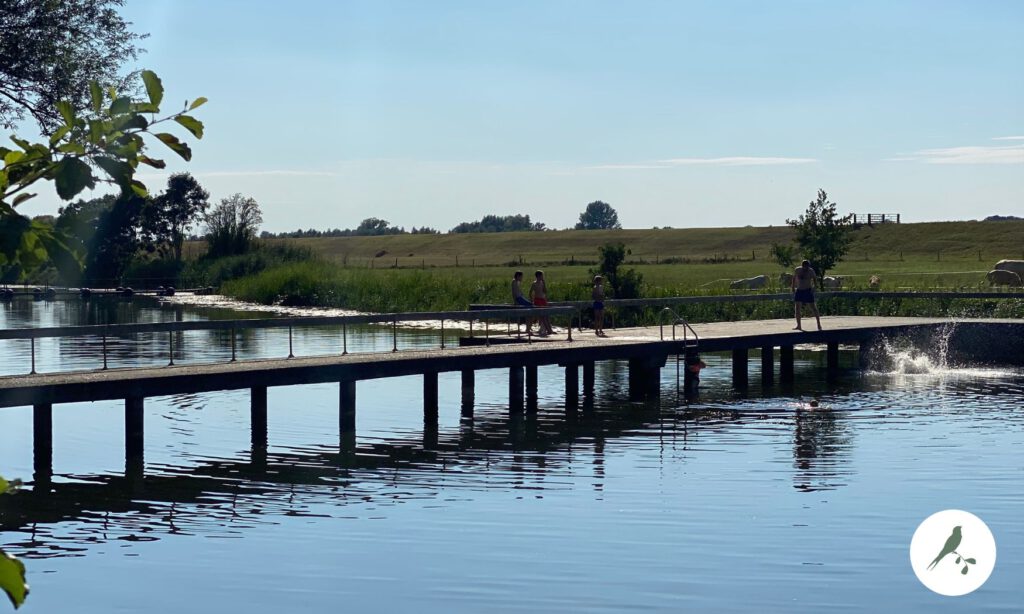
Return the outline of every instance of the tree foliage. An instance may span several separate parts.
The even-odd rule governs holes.
[[[209,206],[209,194],[192,175],[187,173],[174,173],[169,177],[166,190],[161,194],[150,201],[143,211],[143,229],[149,242],[159,249],[166,247],[170,252],[175,262],[181,262],[183,242],[189,230],[203,218]]]
[[[0,588],[8,597],[15,609],[19,608],[24,602],[29,593],[29,586],[26,580],[26,572],[24,564],[18,559],[0,549]],[[20,486],[20,480],[9,481],[0,476],[0,496],[13,492]]]
[[[603,276],[607,286],[610,290],[611,297],[622,299],[641,297],[643,276],[631,268],[623,271],[622,266],[625,262],[626,256],[631,253],[622,242],[618,243],[608,243],[598,248],[599,256],[599,264],[598,269],[592,270],[591,274]]]
[[[113,87],[103,90],[97,82],[90,83],[90,105],[81,110],[66,100],[56,104],[62,122],[43,143],[35,143],[13,136],[14,149],[0,147],[3,166],[0,170],[0,267],[18,269],[24,274],[50,262],[63,266],[77,266],[81,261],[64,237],[46,224],[28,219],[17,212],[17,207],[37,194],[28,191],[39,181],[53,181],[59,198],[70,201],[85,189],[92,189],[103,183],[115,185],[124,193],[132,193],[144,199],[148,194],[146,186],[134,177],[140,163],[162,170],[167,165],[161,160],[148,156],[146,135],[156,139],[187,161],[193,155],[189,146],[171,133],[154,131],[157,124],[175,122],[197,138],[202,138],[204,125],[188,113],[206,102],[205,97],[186,104],[184,110],[158,119],[164,88],[156,74],[150,71],[142,71],[141,75],[147,94],[146,101],[122,95]]]
[[[0,9],[0,126],[11,130],[19,120],[32,116],[44,130],[51,131],[63,124],[63,117],[56,107],[58,101],[69,102],[74,109],[87,108],[91,97],[90,83],[94,81],[124,89],[130,77],[120,73],[122,65],[136,59],[140,51],[136,44],[143,36],[132,33],[116,9],[124,4],[124,0],[4,0]]]
[[[848,216],[839,216],[837,212],[837,204],[828,200],[827,194],[823,189],[819,189],[816,200],[810,202],[806,211],[795,220],[787,219],[787,223],[796,230],[795,243],[804,259],[809,260],[822,279],[828,270],[834,268],[841,260],[848,250],[853,239],[852,235],[853,225]]]
[[[223,199],[207,213],[204,219],[207,228],[208,256],[217,257],[243,254],[248,251],[257,235],[258,228],[262,221],[262,213],[256,200],[238,193]]]
[[[585,210],[580,214],[578,222],[574,229],[581,230],[616,229],[621,229],[617,213],[609,204],[602,201],[595,201],[588,204]]]
[[[497,232],[538,231],[546,230],[545,224],[531,222],[530,215],[507,215],[509,216],[486,215],[478,221],[461,223],[452,229],[451,233],[474,233]]]

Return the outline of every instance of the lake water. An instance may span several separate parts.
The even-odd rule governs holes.
[[[274,388],[269,390],[269,445],[265,453],[251,449],[247,390],[146,399],[145,478],[125,479],[122,402],[55,405],[52,492],[27,485],[21,493],[0,500],[0,545],[26,561],[32,591],[24,612],[531,612],[710,611],[809,612],[836,611],[1021,612],[1024,605],[1024,375],[1019,368],[952,367],[911,360],[917,373],[862,373],[849,369],[833,382],[824,377],[824,352],[797,351],[797,385],[762,389],[753,364],[748,394],[732,391],[728,357],[707,354],[700,401],[687,405],[677,398],[674,362],[663,371],[660,403],[629,403],[625,363],[598,363],[595,399],[575,416],[564,412],[562,369],[541,366],[538,415],[509,419],[506,369],[478,372],[475,420],[460,420],[460,375],[440,374],[440,423],[435,437],[424,425],[419,377],[359,382],[356,455],[353,459],[338,454],[337,384]],[[910,539],[921,520],[947,507],[968,510],[988,523],[999,547],[995,571],[983,588],[963,598],[939,597],[919,584],[907,560]],[[0,327],[253,316],[225,310],[163,305],[148,300],[36,303],[21,300],[0,306]],[[32,479],[32,408],[0,409],[0,475]],[[99,340],[47,339],[36,345],[41,372],[97,367]],[[165,335],[111,341],[112,366],[166,363]],[[226,338],[196,331],[178,339],[176,362],[224,360],[230,355]],[[261,330],[238,341],[241,357],[287,355],[287,332]],[[295,354],[338,352],[338,330],[314,329],[295,333]],[[0,342],[0,374],[27,372],[28,342]],[[363,329],[349,336],[349,351],[391,349],[391,330]],[[439,344],[437,331],[399,330],[401,348]]]

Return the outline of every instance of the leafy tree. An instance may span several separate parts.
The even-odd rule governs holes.
[[[32,116],[44,130],[52,131],[64,122],[56,107],[58,101],[67,101],[76,109],[87,108],[90,100],[90,81],[109,84],[125,89],[129,78],[120,73],[121,66],[135,60],[141,50],[135,45],[143,36],[132,33],[116,9],[124,4],[124,0],[4,0],[0,15],[0,126],[11,130],[19,120]]]
[[[770,248],[769,253],[770,257],[774,259],[778,264],[784,268],[791,268],[795,263],[797,258],[797,254],[795,246],[773,242]]]
[[[802,256],[810,262],[822,279],[828,270],[834,268],[841,260],[848,250],[852,241],[853,226],[849,217],[837,215],[837,204],[829,201],[826,193],[823,189],[819,189],[816,200],[810,202],[806,212],[794,220],[787,219],[787,223],[796,230],[795,242]]]
[[[157,245],[169,246],[175,263],[182,260],[182,247],[187,232],[202,218],[209,206],[209,194],[190,173],[175,173],[169,177],[166,191],[152,200],[143,212],[143,225],[149,241]]]
[[[237,193],[223,200],[204,216],[207,228],[208,256],[217,257],[243,254],[248,251],[257,235],[258,228],[262,221],[262,214],[258,203],[252,198]]]
[[[83,110],[66,101],[57,102],[57,110],[63,122],[44,143],[34,143],[12,136],[17,149],[0,148],[3,166],[0,170],[0,267],[20,269],[22,275],[52,262],[61,267],[76,268],[81,262],[65,237],[43,222],[31,220],[17,213],[17,207],[35,195],[27,190],[40,181],[53,181],[58,195],[62,200],[70,200],[86,189],[93,189],[100,183],[115,184],[124,193],[133,193],[144,198],[148,195],[146,186],[135,178],[139,163],[164,169],[164,161],[146,156],[147,141],[142,137],[148,133],[187,161],[191,159],[191,148],[174,135],[152,130],[158,124],[174,121],[197,138],[202,138],[204,125],[187,113],[206,102],[206,98],[198,98],[179,112],[157,119],[163,96],[163,86],[156,73],[142,70],[141,76],[149,99],[145,101],[121,95],[112,87],[104,91],[96,81],[90,83],[90,106]]]
[[[374,236],[400,234],[404,233],[404,228],[392,227],[388,221],[378,218],[372,217],[364,219],[351,234],[358,236]]]
[[[29,586],[26,580],[26,572],[24,564],[18,559],[0,549],[0,590],[5,592],[15,609],[19,608],[24,602],[29,593]],[[8,481],[0,475],[0,497],[12,492],[20,488],[21,480],[14,480]]]
[[[586,208],[579,216],[579,221],[575,227],[578,230],[621,229],[617,213],[610,205],[602,201],[595,201],[588,204]]]
[[[472,222],[464,222],[451,229],[452,233],[502,232],[531,231],[543,231],[547,227],[542,223],[532,223],[529,215],[511,215],[507,216],[485,215],[481,220]]]
[[[626,258],[631,252],[623,243],[608,243],[598,248],[599,254],[599,265],[597,270],[591,270],[592,275],[601,275],[605,281],[612,297],[621,299],[634,298],[640,298],[642,292],[643,276],[631,268],[625,271],[621,270]]]

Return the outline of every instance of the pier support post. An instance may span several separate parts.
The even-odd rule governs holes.
[[[838,342],[829,342],[827,345],[827,374],[830,376],[834,376],[838,373],[839,365],[839,346]]]
[[[423,392],[424,414],[425,419],[432,418],[436,422],[438,415],[438,372],[426,372],[423,376]]]
[[[780,381],[784,383],[792,383],[794,380],[794,345],[781,345],[779,359],[780,367]]]
[[[33,405],[33,480],[35,489],[48,486],[52,478],[52,404],[46,403]]]
[[[583,363],[583,393],[585,397],[591,397],[594,395],[595,379],[595,363],[590,361]]]
[[[660,372],[667,359],[667,355],[658,357],[629,359],[629,397],[631,401],[639,401],[647,399],[657,398],[660,394]]]
[[[475,394],[475,371],[471,369],[465,369],[461,371],[461,389],[462,393],[461,412],[462,417],[467,418],[472,418],[474,414]]]
[[[537,365],[528,365],[525,368],[526,406],[527,413],[536,413],[538,409],[538,369]]]
[[[515,366],[509,368],[509,405],[510,413],[519,413],[523,411],[524,393],[524,366]]]
[[[859,346],[858,357],[858,364],[860,369],[865,370],[869,368],[871,363],[870,351],[871,345],[869,341],[861,341]]]
[[[266,447],[268,435],[267,408],[268,410],[267,391],[267,386],[258,386],[251,388],[251,442],[254,447]]]
[[[579,364],[567,364],[565,367],[565,396],[566,410],[574,410],[578,408],[579,400]]]
[[[767,387],[773,386],[774,381],[774,346],[765,346],[761,348],[761,364],[762,386]]]
[[[144,453],[144,397],[126,397],[125,402],[125,444],[126,474],[130,477],[141,477],[143,473]]]
[[[748,348],[734,348],[732,351],[732,371],[734,387],[739,389],[746,388],[748,384]]]
[[[356,381],[352,380],[340,381],[339,410],[339,426],[341,447],[343,452],[349,452],[355,450],[356,420]]]

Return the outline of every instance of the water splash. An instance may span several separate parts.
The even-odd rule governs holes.
[[[1000,377],[1015,376],[1018,372],[1014,370],[988,368],[957,363],[951,358],[950,343],[957,327],[957,321],[950,321],[942,326],[935,334],[926,339],[910,337],[883,338],[880,344],[874,348],[871,363],[871,373],[890,376],[912,376],[945,378],[972,377]]]

